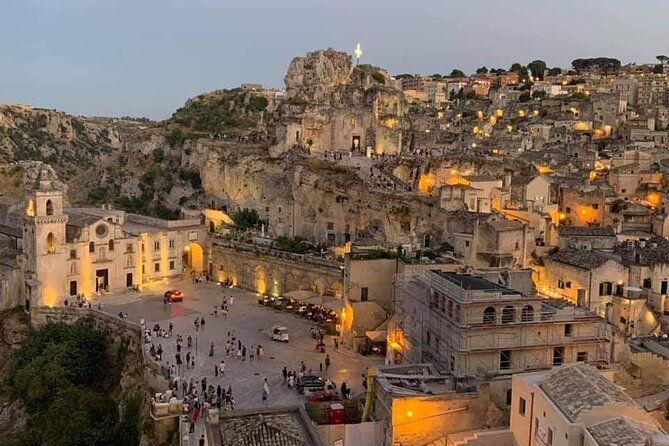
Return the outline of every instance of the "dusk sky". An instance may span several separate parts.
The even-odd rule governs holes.
[[[381,66],[393,73],[448,73],[455,67],[471,73],[478,66],[507,68],[514,62],[526,63],[539,57],[552,66],[568,67],[573,58],[603,56],[619,58],[623,62],[653,62],[657,54],[669,54],[668,0],[475,0],[471,1],[427,0],[3,0],[0,25],[0,102],[29,104],[59,109],[76,114],[113,116],[129,115],[165,119],[188,98],[213,89],[234,87],[245,81],[280,87],[290,59],[311,50],[331,47],[352,53],[356,41],[362,42],[363,62]]]

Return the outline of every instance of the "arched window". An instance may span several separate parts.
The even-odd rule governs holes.
[[[114,251],[114,241],[115,240],[111,239],[108,242],[108,247],[109,251]]]
[[[55,238],[54,234],[50,232],[47,236],[46,243],[47,241],[47,246],[46,248],[47,254],[55,253],[56,251],[55,242]]]
[[[91,241],[89,244],[89,251],[90,253],[94,253],[95,251],[95,242]]]
[[[46,201],[46,215],[53,215],[54,210],[53,209],[53,204],[51,200],[50,199]]]
[[[484,310],[483,319],[483,324],[486,325],[491,325],[496,323],[496,311],[494,307],[488,307]]]
[[[502,309],[501,323],[504,324],[511,323],[515,322],[515,308],[511,306],[507,306]]]
[[[530,322],[534,320],[534,310],[532,306],[530,305],[526,305],[522,307],[521,314],[521,321],[524,322]]]

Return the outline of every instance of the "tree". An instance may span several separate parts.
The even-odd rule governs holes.
[[[520,74],[523,68],[521,64],[516,62],[512,64],[509,70],[511,72],[515,72]]]
[[[531,98],[531,97],[530,93],[526,91],[519,96],[519,102],[528,102]]]
[[[449,77],[453,78],[466,77],[465,73],[462,71],[458,69],[453,69],[450,74]]]
[[[533,93],[532,94],[532,99],[541,100],[545,98],[546,96],[546,92],[542,90],[538,90]]]
[[[476,74],[486,74],[490,71],[484,66],[480,67],[481,68],[476,69]]]
[[[561,68],[557,67],[552,67],[554,68],[549,69],[548,74],[550,76],[557,76],[561,74],[562,72]]]
[[[588,58],[584,59],[580,58],[572,61],[572,66],[578,73],[590,71],[599,72],[606,74],[614,74],[620,71],[621,64],[620,60],[613,58],[600,57],[598,58]]]
[[[256,210],[250,209],[245,208],[245,209],[235,212],[231,216],[236,228],[243,231],[248,229],[255,228],[259,225],[260,220],[258,212]]]
[[[546,63],[541,60],[534,60],[527,65],[527,67],[530,71],[531,75],[543,81],[544,76],[544,72],[546,69]]]
[[[664,63],[662,64],[669,62],[669,57],[665,55],[659,55],[655,57],[659,62]]]
[[[663,64],[657,64],[653,66],[653,73],[656,74],[661,74],[664,72],[664,68]]]

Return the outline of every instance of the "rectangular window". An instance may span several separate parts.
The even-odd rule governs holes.
[[[502,350],[500,353],[500,357],[499,366],[500,370],[509,370],[511,367],[511,350]]]
[[[566,213],[569,214],[571,213],[571,209],[570,207],[566,207]]]
[[[553,431],[550,427],[548,430],[547,437],[547,443],[548,445],[552,445],[553,443]]]
[[[169,248],[171,249],[175,248],[175,241],[174,239],[170,239],[169,242]]]
[[[577,362],[587,362],[588,358],[588,352],[586,351],[582,352],[577,352],[577,356],[576,358]]]
[[[643,288],[647,288],[648,289],[652,288],[652,282],[651,278],[645,278],[643,282]]]
[[[367,301],[368,299],[368,287],[361,287],[360,294],[360,300],[363,301]]]
[[[156,262],[155,264],[154,262],[154,272],[160,272],[160,263]]]
[[[611,282],[601,282],[599,285],[599,296],[608,296],[612,294],[613,287]]]
[[[596,204],[592,204],[592,207],[594,210],[598,210],[599,207],[598,204],[594,203]]]
[[[571,337],[572,335],[572,324],[565,324],[564,329],[564,336],[567,337]]]
[[[569,289],[571,288],[571,283],[572,282],[568,281],[565,283],[565,287]]]
[[[563,364],[564,362],[564,347],[555,347],[553,351],[553,366],[559,366]]]
[[[159,251],[160,249],[160,241],[154,241],[154,249],[155,251]]]
[[[560,289],[564,289],[565,287],[565,285],[563,281],[562,280],[558,280],[557,283],[557,288]]]
[[[431,332],[428,330],[426,333],[426,343],[429,347],[431,344]]]
[[[519,400],[519,408],[518,410],[519,414],[524,416],[526,411],[526,401],[524,398],[520,397]]]
[[[132,253],[133,251],[133,247],[132,243],[127,243],[126,246],[125,252],[128,253]]]
[[[143,274],[147,273],[145,272],[146,270],[145,265],[142,265],[142,274]]]
[[[70,254],[69,258],[72,259],[76,259],[77,255],[77,254],[76,250],[70,250]]]
[[[327,222],[327,230],[334,230],[334,226],[333,222]]]
[[[663,280],[661,283],[661,288],[660,293],[663,294],[667,294],[668,283],[667,280]]]
[[[169,268],[170,270],[174,270],[175,268],[175,261],[170,261],[169,264]]]
[[[465,242],[465,247],[469,247],[470,245],[470,243],[467,239]]]

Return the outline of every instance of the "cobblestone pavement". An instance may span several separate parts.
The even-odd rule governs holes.
[[[166,330],[170,321],[174,324],[173,338],[154,339],[155,344],[161,344],[164,351],[162,364],[175,363],[175,340],[178,333],[185,339],[190,334],[193,338],[193,353],[197,354],[195,361],[195,369],[186,369],[182,365],[181,376],[187,380],[192,377],[196,382],[206,376],[208,382],[215,386],[220,383],[223,388],[231,386],[236,402],[236,407],[241,409],[263,407],[261,388],[263,380],[267,377],[270,387],[270,396],[266,406],[280,406],[300,404],[306,400],[303,396],[283,385],[282,369],[285,365],[290,370],[299,370],[301,360],[316,374],[329,378],[336,383],[337,389],[345,380],[354,394],[363,391],[361,375],[365,372],[366,367],[383,363],[382,358],[363,356],[342,348],[335,350],[332,337],[325,338],[326,350],[333,364],[325,371],[325,354],[314,352],[315,341],[310,337],[309,328],[314,325],[307,320],[295,315],[258,305],[255,293],[240,289],[225,289],[213,283],[194,285],[189,282],[172,282],[168,284],[154,285],[147,292],[107,295],[100,299],[104,306],[104,310],[112,314],[127,313],[129,320],[138,322],[140,318],[145,318],[149,327],[157,323]],[[225,345],[228,330],[232,332],[248,347],[262,345],[264,350],[264,360],[242,361],[225,355]],[[276,325],[288,326],[291,340],[287,343],[272,341],[269,335],[270,328]],[[162,300],[163,291],[174,288],[181,289],[185,294],[185,301],[165,306]],[[233,295],[234,301],[227,316],[213,317],[213,305],[220,305],[224,294],[229,297]],[[221,359],[225,360],[226,366],[225,376],[221,379],[214,376],[214,365],[220,363]],[[196,332],[194,321],[196,317],[205,317],[205,328]],[[211,341],[216,345],[214,357],[208,357]],[[181,354],[184,361],[187,350],[184,343]],[[320,373],[321,361],[324,371]],[[198,429],[196,439],[202,429]]]

